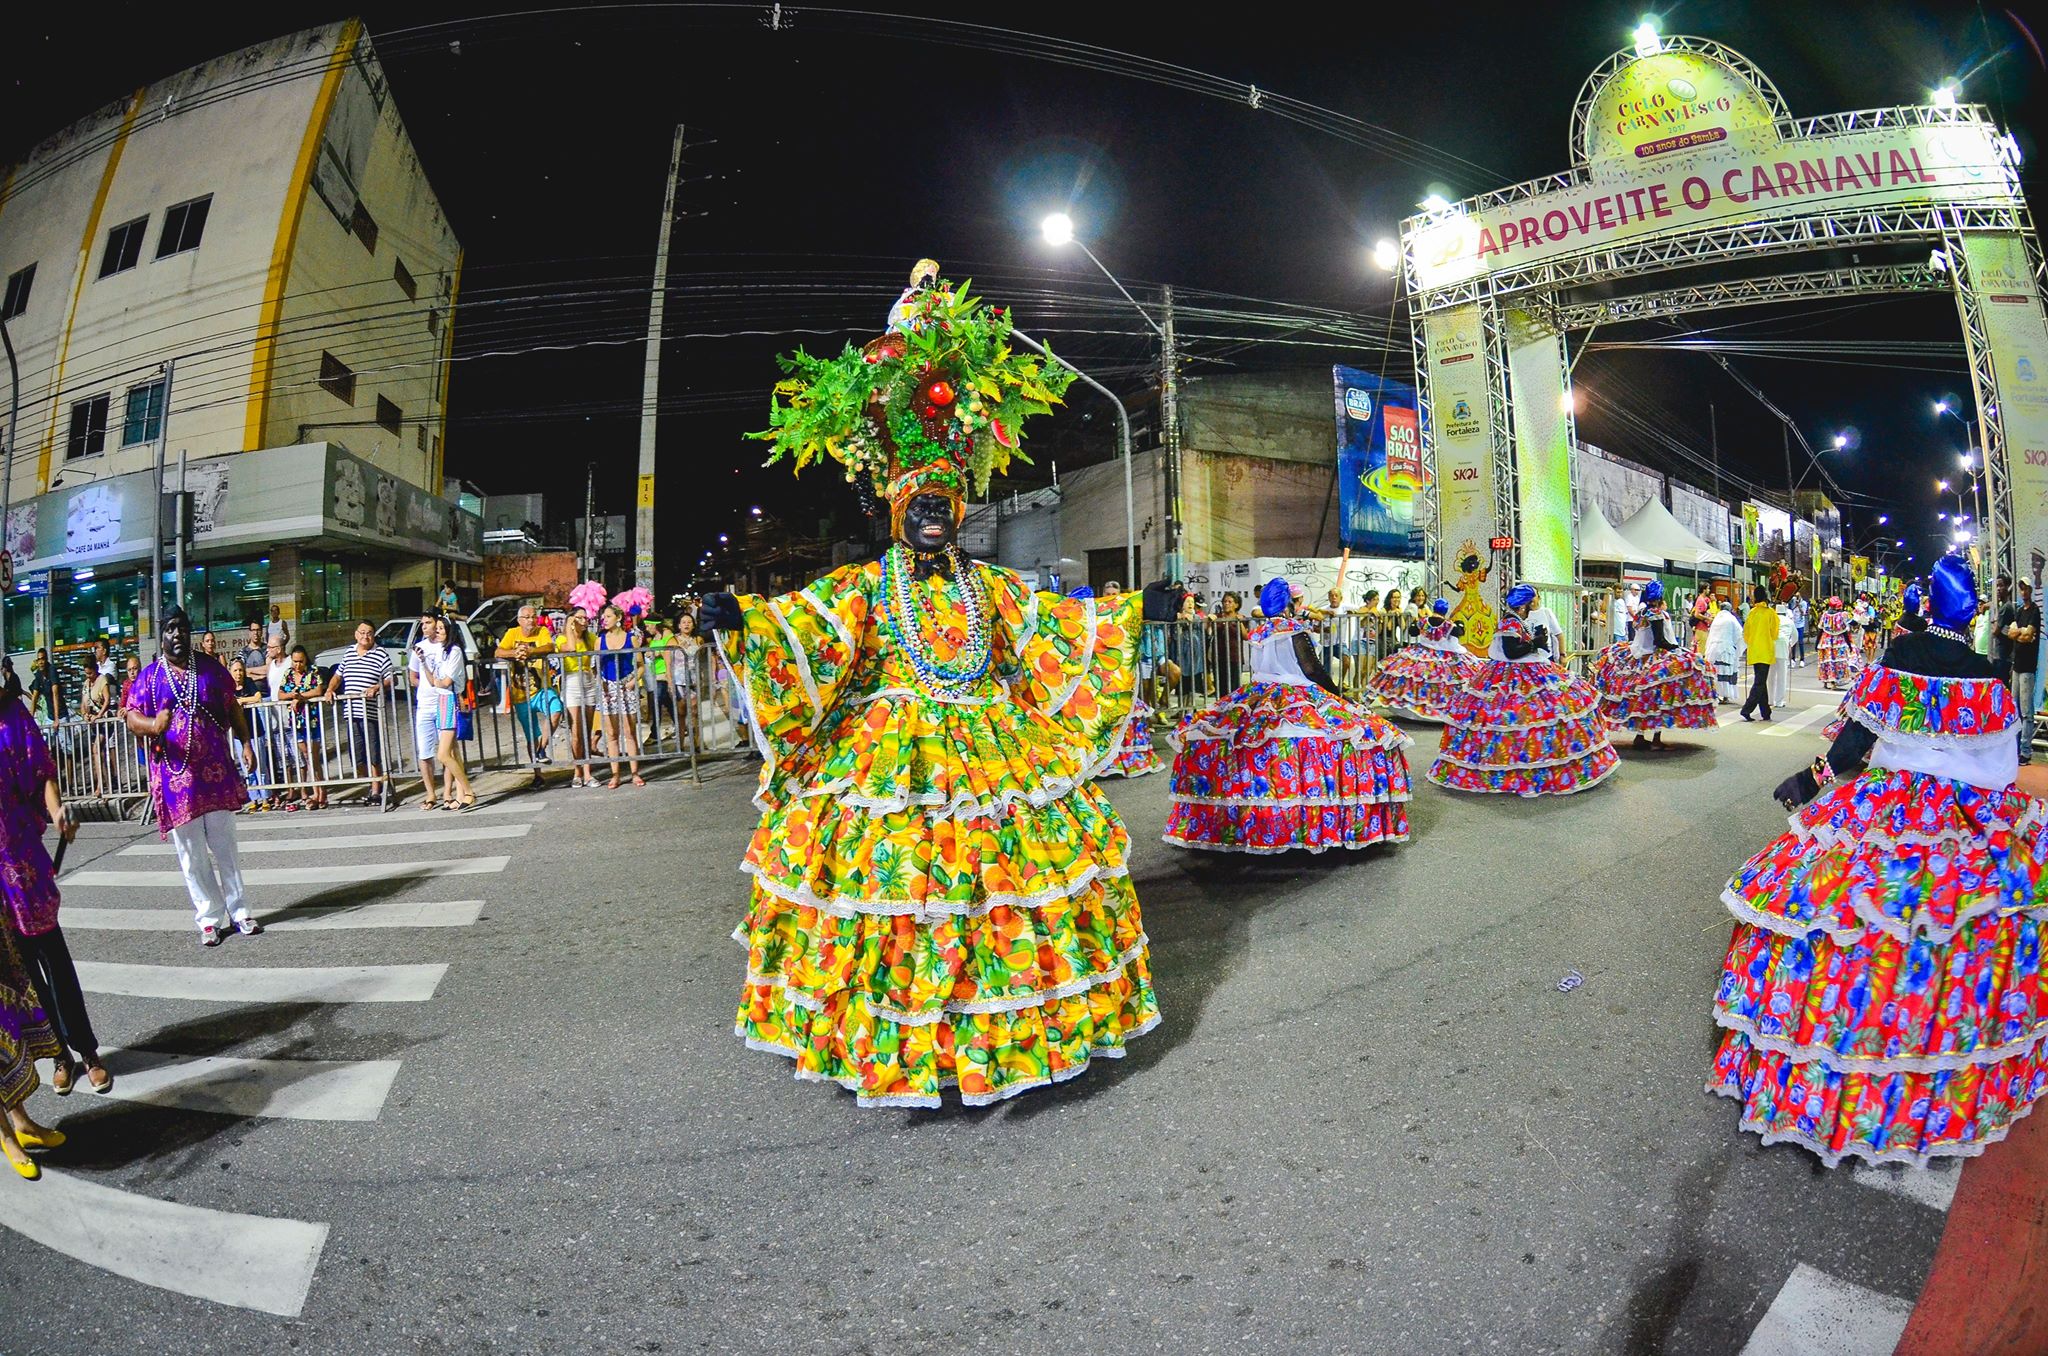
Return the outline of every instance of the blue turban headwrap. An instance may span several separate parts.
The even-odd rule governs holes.
[[[1519,583],[1510,589],[1504,600],[1507,606],[1512,609],[1519,609],[1534,601],[1537,592],[1531,584]]]
[[[1266,617],[1270,618],[1282,616],[1289,607],[1292,597],[1290,585],[1283,579],[1275,578],[1268,581],[1261,590],[1259,596],[1260,608]]]
[[[1955,631],[1964,631],[1974,618],[1978,609],[1976,585],[1972,571],[1966,561],[1956,555],[1945,555],[1936,562],[1932,572],[1932,620],[1936,624]]]
[[[1923,595],[1920,586],[1916,583],[1908,586],[1904,591],[1902,605],[1903,615],[1919,617],[1923,609]]]
[[[1440,617],[1448,614],[1450,607],[1447,599],[1440,597],[1432,603],[1431,610],[1433,614]]]
[[[1661,601],[1664,596],[1664,588],[1660,580],[1651,580],[1644,586],[1641,596],[1644,603],[1653,605]]]
[[[1070,591],[1068,596],[1073,599],[1093,599],[1096,595],[1091,586],[1083,585]]]

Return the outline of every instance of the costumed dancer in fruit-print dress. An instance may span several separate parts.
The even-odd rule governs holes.
[[[1899,614],[1890,636],[1891,641],[1926,630],[1929,623],[1924,611],[1922,590],[1918,584],[1911,584],[1904,590]],[[1823,728],[1822,737],[1832,744],[1847,726],[1853,696],[1846,694],[1836,713]]]
[[[1830,595],[1818,620],[1820,634],[1818,676],[1823,688],[1839,691],[1850,686],[1852,679],[1851,667],[1854,648],[1849,638],[1850,618],[1839,597]]]
[[[1153,710],[1134,690],[1130,714],[1118,754],[1098,776],[1133,778],[1148,775],[1165,767],[1154,748],[1152,732]],[[1074,599],[1092,599],[1096,596],[1092,587],[1084,585],[1071,591],[1068,596]]]
[[[1407,840],[1410,775],[1404,750],[1412,741],[1393,724],[1342,697],[1315,652],[1310,623],[1298,616],[1287,581],[1273,578],[1259,594],[1263,619],[1245,628],[1248,681],[1204,711],[1185,716],[1177,729],[1165,842],[1189,848],[1267,854],[1299,849],[1360,848]]]
[[[1775,794],[1794,814],[1788,831],[1743,865],[1722,896],[1737,922],[1713,1006],[1723,1034],[1708,1090],[1739,1101],[1741,1128],[1807,1147],[1832,1166],[1845,1157],[1923,1165],[1935,1157],[1973,1155],[2005,1136],[2048,1086],[2048,1002],[2041,976],[2043,881],[2048,872],[2048,807],[2017,790],[2016,705],[1967,637],[1977,606],[1974,579],[1963,560],[1944,556],[1932,573],[1932,625],[1897,639],[1861,678],[1851,700],[1851,722],[1827,753],[1780,785]]]
[[[1480,662],[1462,645],[1462,624],[1450,620],[1448,599],[1436,598],[1425,621],[1410,626],[1415,639],[1378,666],[1365,688],[1366,695],[1377,704],[1418,720],[1441,722],[1450,703]]]
[[[1663,747],[1662,732],[1667,729],[1708,729],[1717,727],[1713,670],[1701,652],[1682,647],[1670,635],[1670,618],[1664,607],[1662,582],[1651,580],[1642,591],[1641,605],[1632,618],[1632,640],[1607,647],[1595,658],[1591,680],[1600,693],[1602,714],[1611,729],[1634,731],[1636,747]]]
[[[1092,779],[1116,756],[1130,707],[1141,595],[1101,601],[1035,593],[1013,572],[970,561],[954,545],[967,497],[1007,464],[1025,417],[1051,408],[1071,378],[1010,344],[1010,320],[921,267],[887,335],[830,359],[790,356],[764,438],[800,466],[823,451],[888,504],[893,541],[881,561],[845,567],[782,597],[708,595],[700,612],[734,671],[764,763],[756,804],[764,811],[742,866],[752,881],[750,910],[734,935],[748,957],[735,1032],[750,1046],[791,1058],[797,1078],[839,1083],[867,1106],[937,1107],[950,1086],[967,1105],[986,1104],[1082,1074],[1093,1059],[1116,1057],[1159,1020],[1122,822]]]
[[[1531,614],[1537,596],[1532,585],[1517,584],[1506,597],[1507,610],[1490,648],[1490,659],[1477,669],[1451,704],[1438,756],[1429,771],[1430,780],[1452,790],[1532,796],[1572,794],[1598,784],[1612,773],[1619,761],[1600,715],[1598,690],[1555,662],[1562,645],[1558,621],[1546,608]]]

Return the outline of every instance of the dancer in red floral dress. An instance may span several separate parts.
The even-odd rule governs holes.
[[[1165,841],[1184,847],[1263,854],[1302,849],[1312,852],[1407,840],[1410,775],[1404,749],[1412,741],[1392,724],[1343,698],[1314,652],[1308,623],[1294,615],[1287,581],[1274,579],[1262,590],[1259,603],[1267,618],[1245,628],[1248,681],[1207,710],[1185,716],[1173,739],[1176,749]]]
[[[1399,714],[1420,720],[1441,722],[1448,707],[1480,662],[1461,643],[1462,625],[1449,620],[1449,600],[1437,598],[1414,640],[1380,665],[1366,685],[1366,694],[1376,703]]]
[[[1607,647],[1596,657],[1591,679],[1601,696],[1601,712],[1610,729],[1635,731],[1635,746],[1663,748],[1662,732],[1667,729],[1717,729],[1713,671],[1701,653],[1682,647],[1669,636],[1670,619],[1663,605],[1664,590],[1661,581],[1651,580],[1641,592],[1642,607],[1634,614],[1632,640]]]
[[[1713,1010],[1724,1033],[1707,1089],[1739,1101],[1742,1128],[1802,1145],[1832,1166],[1845,1157],[1923,1164],[1936,1157],[1976,1154],[2006,1134],[2048,1087],[2048,1002],[2041,976],[2042,882],[2048,871],[2048,808],[2017,790],[2016,705],[1966,637],[1977,606],[1974,581],[1962,560],[1945,556],[1934,569],[1932,626],[1896,640],[1860,680],[1851,700],[1851,723],[1823,757],[1784,782],[1775,793],[1795,813],[1789,830],[1742,867],[1722,896],[1737,921]]]

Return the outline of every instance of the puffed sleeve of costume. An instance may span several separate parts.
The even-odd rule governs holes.
[[[1142,619],[1142,594],[1128,592],[1112,599],[1077,599],[1029,591],[1012,573],[992,572],[1000,582],[994,590],[997,663],[1015,701],[1039,710],[1074,743],[1085,767],[1094,767],[1117,755],[1131,711]]]
[[[770,771],[789,762],[824,724],[859,665],[861,642],[873,603],[879,567],[854,565],[833,572],[802,590],[772,598],[739,594],[741,626],[716,633],[722,655],[736,676],[751,726],[766,744]]]
[[[0,753],[4,753],[6,764],[5,774],[22,804],[33,807],[33,812],[39,819],[46,818],[43,785],[58,778],[57,768],[48,744],[34,720],[25,716],[25,707],[23,718],[0,722]]]

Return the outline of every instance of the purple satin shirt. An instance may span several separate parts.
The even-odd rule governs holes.
[[[58,925],[59,896],[51,860],[43,840],[47,824],[43,793],[44,783],[56,779],[57,771],[49,747],[24,702],[0,700],[0,897],[12,928],[23,936],[41,936]]]
[[[147,717],[172,710],[161,751],[152,749],[150,760],[151,790],[161,836],[216,809],[234,811],[249,802],[243,776],[233,757],[229,739],[236,697],[232,679],[221,661],[194,651],[189,659],[198,684],[193,714],[189,717],[176,698],[174,685],[189,679],[175,678],[161,658],[148,665],[130,686],[123,708]]]

